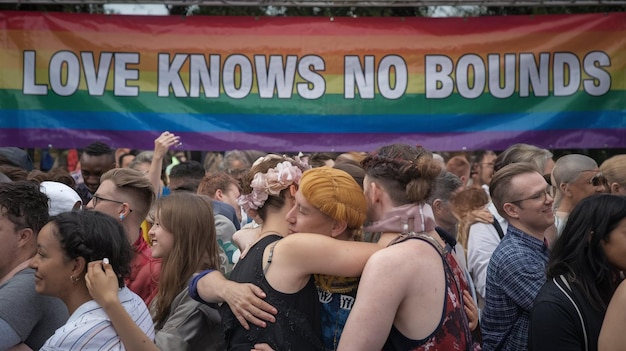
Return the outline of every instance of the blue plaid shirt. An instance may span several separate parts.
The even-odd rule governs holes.
[[[484,351],[499,350],[527,350],[529,323],[529,318],[534,300],[546,280],[545,271],[549,256],[549,250],[544,242],[527,234],[509,224],[506,234],[494,252],[488,266],[486,285],[486,302],[481,321],[481,327]]]

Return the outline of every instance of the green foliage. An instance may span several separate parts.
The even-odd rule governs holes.
[[[386,17],[390,16],[403,17],[420,17],[425,16],[429,13],[426,7],[279,7],[267,6],[255,7],[251,6],[245,7],[230,7],[226,6],[206,7],[190,6],[192,7],[170,7],[170,14],[182,14],[224,16],[311,16],[334,17]]]
[[[532,15],[561,14],[601,13],[610,12],[626,12],[626,5],[614,5],[612,6],[519,6],[497,7],[461,6],[431,7],[301,7],[251,6],[242,7],[222,6],[213,7],[201,6],[178,6],[170,7],[170,14],[191,15],[236,16],[311,16],[334,17],[428,17],[434,14],[463,17],[480,16]]]
[[[262,16],[266,15],[266,7],[258,6],[168,6],[171,15],[199,15],[222,16]]]
[[[103,5],[99,4],[68,4],[64,5],[58,4],[26,4],[14,3],[12,4],[0,4],[0,10],[11,11],[29,11],[52,12],[78,13],[101,14],[105,13]]]
[[[495,16],[502,15],[537,15],[560,14],[574,14],[595,13],[618,12],[622,12],[626,11],[626,6],[622,5],[621,6],[616,5],[612,6],[537,6],[533,7],[529,6],[511,7],[486,7],[481,15],[491,15]]]

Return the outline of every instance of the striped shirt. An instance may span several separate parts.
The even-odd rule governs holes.
[[[79,307],[69,318],[65,325],[56,330],[55,334],[49,338],[40,350],[47,351],[78,350],[125,350],[106,313],[94,300],[90,300]],[[154,341],[154,335],[153,321],[145,304],[140,297],[125,287],[117,293],[124,308],[139,327]]]
[[[545,271],[549,256],[549,250],[544,242],[527,234],[509,224],[506,234],[494,252],[488,266],[486,286],[486,303],[481,322],[481,328],[483,339],[483,350],[487,351],[496,350],[527,350],[529,323],[530,314],[534,300],[546,280]]]

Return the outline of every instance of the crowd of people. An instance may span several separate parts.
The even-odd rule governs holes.
[[[551,151],[527,144],[514,144],[502,152],[434,153],[420,146],[396,144],[382,146],[370,152],[322,153],[289,155],[249,151],[207,152],[202,164],[180,150],[180,137],[167,131],[154,140],[154,150],[113,149],[97,141],[57,162],[50,170],[35,169],[27,152],[15,147],[0,148],[0,308],[0,350],[322,350],[596,350],[623,350],[626,301],[626,196],[626,154],[598,161],[584,154],[568,154],[555,160]]]

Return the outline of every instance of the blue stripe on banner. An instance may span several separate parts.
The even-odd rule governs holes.
[[[496,114],[416,115],[269,115],[262,114],[256,115],[241,114],[223,115],[139,113],[45,111],[31,110],[0,110],[0,128],[19,129],[25,128],[124,131],[150,131],[203,132],[280,133],[434,133],[499,131],[508,132],[591,129],[605,129],[626,128],[626,111],[558,112]]]

